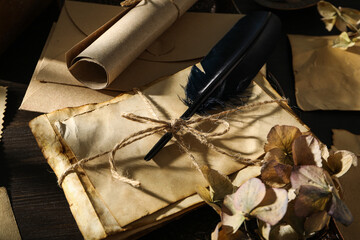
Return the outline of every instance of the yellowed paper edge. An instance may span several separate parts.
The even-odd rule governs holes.
[[[21,238],[16,222],[7,193],[6,189],[4,187],[0,187],[0,217],[1,221],[0,228],[0,239],[5,239],[20,240]]]
[[[72,213],[85,239],[99,239],[107,237],[105,231],[83,187],[81,182],[76,173],[72,173],[65,179],[62,186]],[[59,176],[71,165],[67,155],[64,152],[64,148],[61,144],[59,139],[54,132],[47,115],[41,115],[30,122],[30,127],[37,141],[39,146],[42,150],[44,157],[47,159],[48,163],[54,171],[57,176]]]
[[[6,102],[7,88],[5,87],[0,86],[0,141],[2,137],[2,131],[4,118],[4,114],[6,106]]]

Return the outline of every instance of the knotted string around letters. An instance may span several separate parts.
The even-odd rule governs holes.
[[[134,91],[140,96],[149,107],[149,111],[153,114],[154,118],[142,116],[131,113],[125,113],[121,116],[129,120],[141,123],[153,123],[155,126],[147,128],[143,130],[134,133],[125,138],[114,146],[111,150],[97,154],[97,155],[79,160],[68,168],[65,171],[58,179],[58,183],[60,187],[68,174],[75,172],[76,168],[81,166],[86,163],[99,157],[109,154],[109,164],[112,177],[122,182],[129,184],[134,187],[140,187],[140,182],[120,174],[115,164],[114,156],[117,151],[131,144],[154,134],[162,132],[171,132],[176,141],[175,141],[179,147],[191,160],[196,169],[201,172],[201,167],[186,144],[183,138],[183,134],[190,134],[196,138],[201,143],[216,152],[233,158],[237,161],[246,165],[253,165],[259,163],[259,160],[255,159],[254,160],[243,158],[240,153],[234,152],[228,152],[220,148],[209,142],[209,138],[221,136],[230,131],[230,124],[225,120],[221,118],[237,111],[249,109],[268,104],[284,102],[288,102],[286,99],[272,100],[266,101],[240,106],[214,114],[206,116],[200,116],[187,120],[180,119],[166,120],[159,120],[155,113],[150,102],[141,91],[135,89]],[[198,130],[192,125],[207,122],[219,125],[223,125],[224,129],[222,131],[209,133]]]

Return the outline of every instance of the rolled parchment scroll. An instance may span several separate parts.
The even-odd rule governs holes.
[[[132,62],[155,40],[181,16],[185,12],[197,1],[195,0],[142,0],[139,4],[126,13],[126,11],[122,12],[119,16],[106,24],[100,29],[89,36],[69,50],[66,55],[67,66],[72,75],[86,86],[93,89],[101,89],[105,88]]]

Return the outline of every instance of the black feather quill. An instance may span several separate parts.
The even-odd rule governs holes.
[[[189,107],[185,113],[179,118],[187,120],[195,113],[201,113],[227,101],[234,96],[238,95],[246,89],[274,49],[281,32],[281,22],[276,16],[269,12],[255,12],[245,16],[236,23],[232,28],[212,49],[200,63],[204,71],[200,70],[196,65],[192,67],[187,86],[185,87],[186,97],[184,101]],[[172,134],[168,131],[150,151],[145,157],[145,160],[150,160],[172,138]]]

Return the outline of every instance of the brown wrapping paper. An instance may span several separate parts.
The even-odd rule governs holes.
[[[359,205],[360,191],[358,185],[359,180],[360,182],[360,166],[352,166],[348,172],[339,178],[344,194],[344,200],[346,204],[349,208],[354,218],[353,222],[350,226],[346,227],[340,224],[338,224],[340,231],[344,237],[344,239],[354,239],[354,237],[360,235],[360,203]],[[360,153],[360,135],[356,135],[348,131],[340,129],[333,129],[333,144],[332,148],[351,151],[357,155],[359,161]]]
[[[292,46],[293,56],[293,63],[295,79],[296,97],[298,106],[303,110],[309,111],[312,110],[360,110],[360,76],[359,72],[360,66],[360,47],[355,46],[345,51],[337,48],[332,48],[332,43],[336,36],[317,37],[294,35],[290,35],[289,38]]]
[[[195,185],[206,185],[202,176],[194,167],[186,154],[180,152],[176,143],[172,141],[151,161],[145,162],[143,157],[161,135],[157,134],[134,143],[118,151],[115,156],[117,168],[125,174],[141,182],[141,188],[135,188],[125,183],[112,179],[107,160],[108,155],[101,156],[83,166],[78,172],[69,174],[65,179],[62,186],[70,204],[71,210],[81,231],[86,239],[102,238],[116,233],[117,237],[125,239],[140,231],[153,227],[196,206],[201,202],[195,194]],[[58,177],[77,159],[98,154],[110,149],[119,141],[135,131],[149,127],[149,125],[130,121],[120,117],[122,113],[129,112],[145,116],[151,116],[151,112],[138,95],[123,95],[105,103],[61,110],[41,116],[31,121],[30,126],[48,162]],[[226,117],[231,126],[230,132],[223,136],[212,140],[214,144],[226,150],[235,150],[247,158],[255,159],[261,155],[268,131],[276,124],[285,124],[297,126],[303,131],[307,130],[292,114],[288,107],[273,103],[230,115]],[[156,114],[162,119],[177,118],[186,108],[179,98],[184,96],[182,85],[186,82],[190,69],[188,68],[172,76],[166,78],[143,91],[156,107]],[[234,160],[206,148],[187,134],[184,140],[200,164],[207,164],[225,174],[230,174],[238,171],[245,166]],[[255,79],[256,83],[250,88],[251,96],[249,103],[273,99],[268,95],[277,96],[259,74]]]
[[[127,13],[114,23],[110,20],[111,27],[104,26],[107,30],[99,36],[94,34],[77,45],[67,53],[67,65],[71,73],[81,82],[93,89],[102,89],[108,86],[112,82],[155,40],[195,3],[197,0],[143,0]],[[97,40],[90,39],[95,37]],[[90,41],[91,44],[87,46]]]
[[[20,108],[24,110],[43,112],[50,112],[61,108],[78,106],[91,103],[97,103],[109,100],[121,93],[121,91],[127,91],[147,84],[161,77],[170,75],[198,62],[235,23],[240,19],[241,15],[231,14],[186,13],[151,45],[109,85],[108,90],[100,90],[96,91],[88,88],[74,78],[68,70],[65,61],[65,52],[100,27],[107,21],[119,14],[123,7],[81,2],[66,1],[57,22],[48,38],[47,43],[39,60]]]

